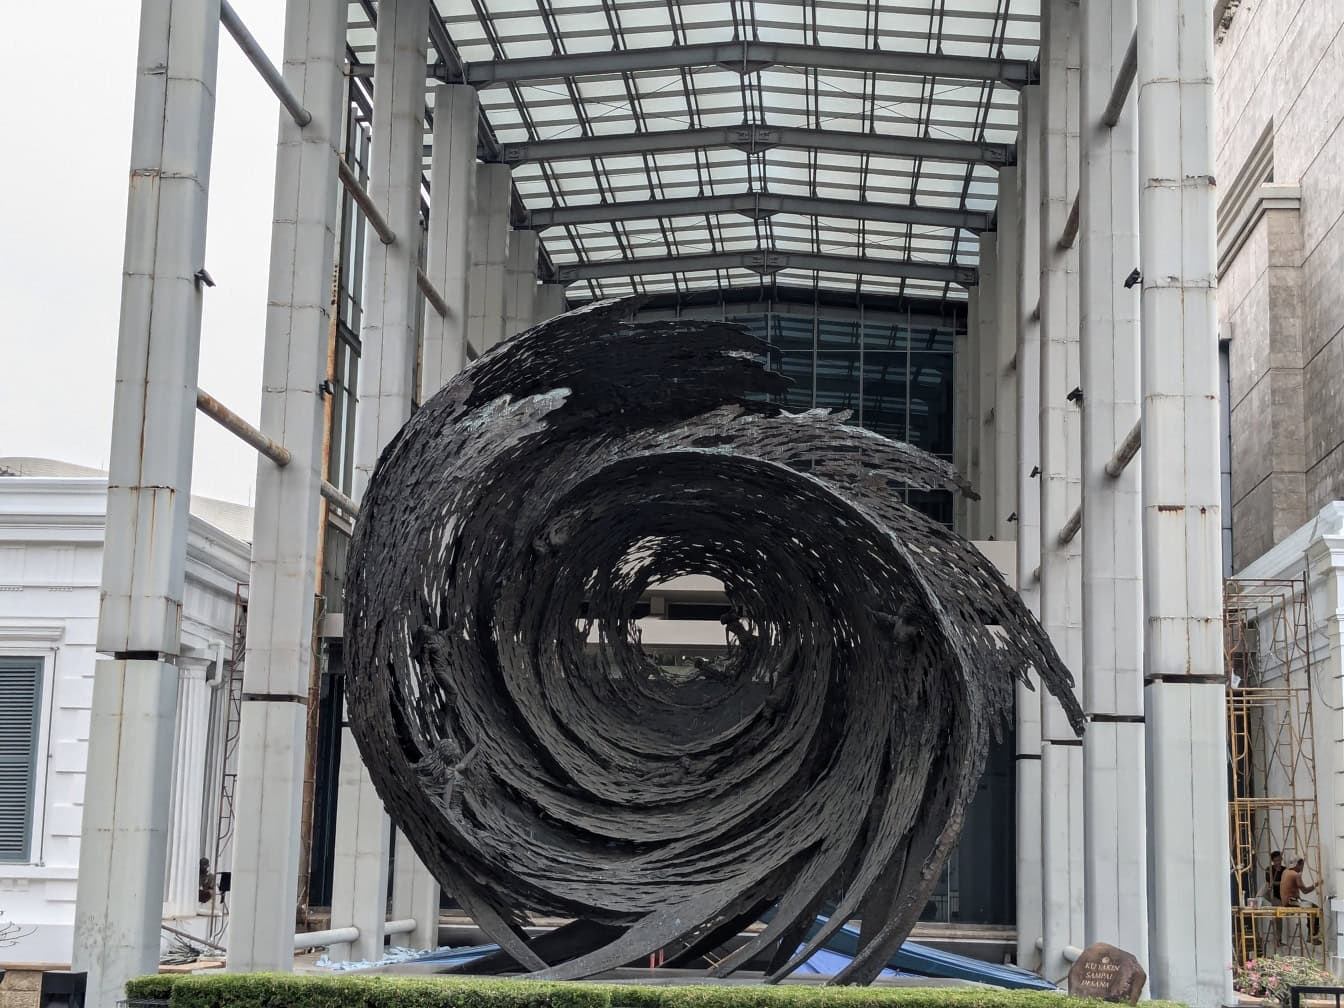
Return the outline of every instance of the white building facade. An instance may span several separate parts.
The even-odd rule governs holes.
[[[68,965],[71,961],[93,685],[107,490],[105,477],[0,476],[0,914],[22,930],[18,944],[3,953],[6,962]],[[227,692],[238,589],[246,580],[250,546],[193,512],[187,543],[185,592],[181,622],[182,659],[175,736],[171,825],[163,909],[165,923],[203,935],[209,931],[209,901],[200,903],[200,858],[215,859],[228,718]],[[241,509],[198,500],[195,508],[242,534]]]

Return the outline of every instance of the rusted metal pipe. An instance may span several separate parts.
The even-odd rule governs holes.
[[[1105,466],[1105,473],[1112,478],[1118,478],[1137,454],[1141,446],[1141,422],[1136,422],[1129,433],[1117,448],[1111,459]]]
[[[221,0],[220,19],[222,24],[286,109],[299,127],[306,127],[312,120],[312,116],[302,105],[298,98],[284,81],[283,76],[266,55],[258,42],[251,34],[227,0]]]
[[[1081,506],[1073,513],[1059,533],[1057,540],[1060,546],[1067,546],[1076,537],[1082,526],[1082,511]]]
[[[318,728],[322,671],[322,652],[319,641],[314,638],[311,655],[305,722],[304,771],[301,806],[299,878],[297,917],[306,926],[310,925],[310,898],[312,835],[314,823]],[[323,399],[323,429],[320,463],[321,480],[326,483],[330,474],[331,439],[334,415],[340,295],[340,269],[338,265],[333,271],[325,374],[331,390]],[[330,521],[328,500],[319,496],[319,518],[314,569],[314,595],[320,599],[325,599],[324,566]]]
[[[197,409],[248,444],[279,466],[287,466],[293,458],[290,451],[264,434],[259,430],[204,391],[198,388],[196,401]]]
[[[320,488],[322,497],[345,512],[352,518],[358,515],[359,509],[357,503],[328,481],[323,480]]]
[[[1106,128],[1115,128],[1122,113],[1137,73],[1138,38],[1136,27],[1115,82],[1112,95],[1101,119]]]
[[[1136,455],[1141,445],[1141,423],[1136,422],[1133,428],[1117,448],[1111,459],[1105,466],[1105,473],[1112,478],[1118,478]],[[1081,507],[1076,510],[1060,531],[1057,542],[1061,546],[1066,546],[1076,537],[1082,526],[1082,511]]]
[[[427,301],[442,318],[452,318],[452,311],[446,302],[434,286],[424,270],[417,268],[417,286]]]
[[[1076,242],[1080,225],[1080,196],[1076,196],[1062,235],[1058,243],[1058,249],[1063,250],[1072,249]]]
[[[350,194],[376,232],[383,244],[392,244],[397,239],[395,234],[343,156],[338,158],[338,173],[341,183]]]

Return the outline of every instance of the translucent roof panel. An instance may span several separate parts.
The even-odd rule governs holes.
[[[977,264],[975,236],[995,210],[997,167],[1014,159],[1019,87],[1033,79],[1039,50],[1039,0],[438,0],[430,55],[440,79],[469,81],[479,89],[489,155],[514,164],[518,222],[539,228],[546,262],[574,297],[778,284],[960,300]],[[354,63],[372,64],[378,3],[356,0],[351,5],[350,53]]]

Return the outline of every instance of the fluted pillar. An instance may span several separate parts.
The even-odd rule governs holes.
[[[165,881],[164,914],[171,917],[195,916],[199,905],[199,861],[202,856],[201,835],[205,796],[204,788],[211,694],[207,679],[211,665],[204,659],[181,658],[179,662],[179,681],[176,717],[169,827],[167,868]]]

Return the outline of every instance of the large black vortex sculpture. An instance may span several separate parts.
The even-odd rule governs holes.
[[[788,976],[847,918],[862,918],[861,951],[836,981],[870,983],[914,925],[957,838],[993,733],[1012,712],[1015,683],[1034,671],[1082,729],[1069,673],[1029,612],[975,547],[901,502],[900,488],[967,490],[946,463],[818,412],[791,415],[757,400],[787,384],[764,367],[764,346],[737,325],[699,321],[630,322],[632,302],[600,302],[532,329],[485,354],[420,409],[383,453],[365,496],[351,549],[346,597],[346,679],[351,726],[380,797],[425,864],[503,950],[485,966],[552,979],[587,977],[663,950],[667,966],[694,962],[758,919],[767,925],[710,971],[724,976],[751,960],[768,962],[769,978]],[[682,574],[713,575],[727,588],[727,658],[661,669],[641,648],[633,610],[647,587]],[[574,919],[574,923],[531,941],[522,927],[526,911]],[[807,939],[818,912],[832,922]]]

